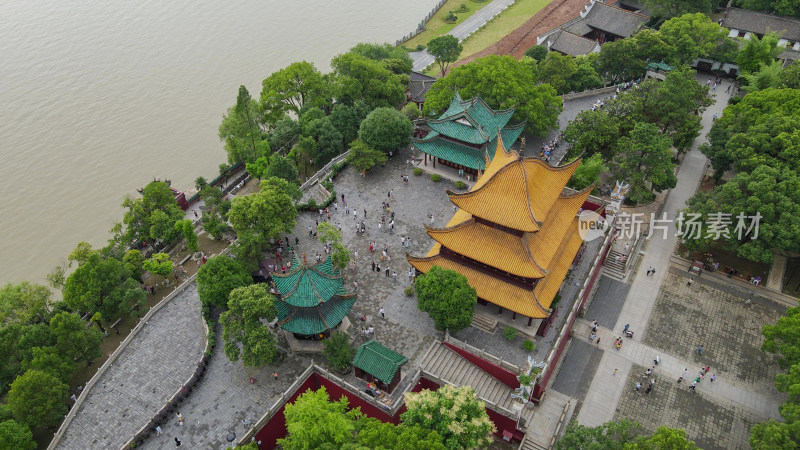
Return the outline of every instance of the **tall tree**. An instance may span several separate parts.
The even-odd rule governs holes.
[[[584,189],[590,185],[599,183],[601,174],[608,172],[608,168],[605,165],[601,154],[597,153],[588,158],[584,159],[576,169],[568,184],[571,187],[577,189]]]
[[[410,138],[413,131],[413,126],[410,120],[399,111],[393,108],[384,107],[373,110],[361,123],[359,130],[359,139],[374,149],[388,153],[406,145],[410,142]]]
[[[31,370],[18,377],[11,385],[7,400],[8,404],[17,422],[23,423],[34,429],[51,426],[58,424],[66,413],[67,409],[65,402],[68,390],[68,386],[49,374],[39,371]]]
[[[535,45],[526,50],[525,55],[532,58],[538,62],[543,61],[548,53],[547,47],[539,45]]]
[[[353,106],[357,101],[362,101],[371,108],[387,106],[396,107],[405,100],[405,90],[404,81],[408,78],[394,73],[378,61],[373,60],[356,53],[349,52],[332,58],[331,64],[334,70],[333,89],[337,102]]]
[[[323,111],[318,108],[310,108],[304,112],[300,119],[300,123],[303,136],[313,138],[315,142],[315,152],[313,158],[318,167],[323,165],[342,152],[343,146],[343,137],[333,125],[330,119]]]
[[[178,205],[173,193],[166,182],[153,181],[144,188],[141,198],[127,197],[123,202],[122,206],[127,209],[123,221],[126,227],[125,237],[127,244],[136,240],[143,241],[150,241],[157,239],[172,242],[178,235],[173,228],[175,221],[183,219],[184,213]]]
[[[198,237],[194,230],[194,225],[191,219],[187,219],[175,221],[174,227],[184,238],[186,242],[186,246],[191,252],[195,252],[199,250],[198,243]]]
[[[743,45],[740,49],[736,61],[741,71],[745,73],[752,73],[758,71],[760,68],[773,62],[783,49],[777,46],[778,38],[775,33],[767,33],[761,38],[752,35],[750,39],[745,39]]]
[[[363,102],[357,102],[352,106],[337,103],[333,108],[330,116],[330,120],[333,125],[342,136],[345,145],[349,144],[357,138],[360,124],[366,118],[371,109]]]
[[[625,445],[633,446],[637,435],[642,433],[640,425],[627,419],[621,419],[617,421],[610,421],[596,427],[589,427],[572,422],[568,425],[565,433],[558,441],[555,448],[558,450],[577,449],[616,449],[629,448]]]
[[[90,361],[101,356],[102,352],[100,347],[104,336],[96,327],[88,327],[78,314],[66,312],[62,312],[53,316],[50,321],[49,328],[55,347],[62,356],[70,360],[78,362],[83,361]],[[31,360],[35,358],[35,353],[33,353]]]
[[[455,36],[448,34],[434,38],[427,43],[427,50],[430,55],[433,56],[440,69],[440,75],[444,76],[450,63],[456,62],[463,49],[463,47]]]
[[[237,235],[238,241],[235,250],[238,257],[250,267],[255,268],[260,257],[270,239],[274,239],[285,233],[289,232],[294,228],[297,210],[292,199],[287,191],[275,187],[264,180],[261,184],[261,190],[257,193],[235,198],[232,202],[229,218],[230,223]]]
[[[330,243],[332,248],[331,258],[333,266],[340,271],[345,269],[350,262],[351,259],[349,250],[342,244],[342,238],[341,231],[328,222],[322,222],[317,228],[319,240],[324,244]]]
[[[251,276],[246,267],[241,263],[225,255],[219,255],[206,260],[208,261],[199,268],[197,275],[197,289],[201,302],[205,305],[211,305],[223,308],[227,307],[230,292],[234,289],[250,285],[253,281]]]
[[[236,288],[230,291],[227,304],[228,310],[220,315],[220,322],[223,327],[223,336],[226,356],[232,361],[237,361],[241,358],[244,366],[255,367],[261,367],[274,361],[277,351],[275,338],[265,323],[273,321],[276,316],[275,298],[271,295],[266,284],[257,284]]]
[[[800,19],[800,1],[796,0],[741,0],[741,7],[743,8],[760,11],[765,11],[769,13],[773,13],[784,16],[791,16]]]
[[[603,109],[592,110],[586,110],[579,112],[575,120],[569,123],[564,132],[564,139],[573,146],[569,156],[575,156],[582,154],[587,158],[599,153],[605,161],[611,161],[617,152],[617,142],[623,133],[620,127],[620,119]]]
[[[374,149],[362,141],[360,140],[355,140],[350,146],[350,153],[347,160],[355,169],[363,175],[377,165],[384,165],[388,159],[387,154],[382,151]]]
[[[644,123],[636,123],[629,136],[624,136],[618,141],[619,153],[615,159],[612,171],[615,177],[620,180],[627,180],[630,184],[628,198],[632,201],[638,203],[649,201],[653,198],[653,192],[659,192],[676,187],[677,179],[674,173],[676,165],[673,161],[670,139],[660,133],[655,125]]]
[[[258,157],[270,154],[269,142],[258,121],[259,117],[258,113],[260,106],[258,102],[252,98],[244,86],[240,86],[237,97],[237,101],[235,105],[227,110],[219,127],[219,138],[224,141],[228,164],[235,164],[241,162],[254,162]]]
[[[429,314],[434,321],[436,329],[442,331],[456,332],[469,326],[472,322],[474,311],[474,306],[477,302],[477,295],[475,289],[469,285],[465,277],[457,272],[434,265],[429,272],[418,277],[415,282],[419,309]]]
[[[0,423],[0,448],[19,450],[35,450],[37,445],[33,438],[30,428],[26,425],[13,420],[6,420]]]
[[[344,397],[332,402],[324,386],[316,391],[308,390],[297,398],[293,404],[289,403],[285,405],[284,413],[288,433],[286,438],[278,440],[278,445],[287,450],[325,448],[340,448],[352,442],[355,429],[352,416],[361,412],[357,409],[348,413],[348,400]]]
[[[413,63],[407,51],[400,47],[395,46],[389,43],[378,44],[372,43],[360,43],[349,50],[352,52],[373,60],[382,62],[384,66],[398,74],[411,72]]]
[[[276,123],[284,117],[287,112],[292,112],[299,115],[301,109],[306,105],[324,107],[330,104],[330,98],[325,80],[322,75],[313,64],[305,61],[299,61],[291,64],[285,68],[273,73],[262,82],[261,100],[269,123]]]
[[[526,132],[542,136],[550,129],[555,127],[558,116],[562,109],[562,102],[552,87],[546,84],[538,84],[534,73],[525,61],[517,61],[514,57],[491,55],[452,69],[448,75],[438,79],[427,93],[423,112],[429,116],[437,116],[447,109],[456,89],[462,98],[467,99],[479,96],[493,109],[517,108],[511,122],[517,123],[526,121]]]
[[[557,93],[562,94],[567,93],[567,89],[568,82],[573,76],[577,70],[577,65],[573,56],[569,55],[563,55],[557,52],[549,52],[544,60],[539,63],[539,75],[541,82],[550,84],[555,89]]]
[[[272,149],[277,153],[284,155],[286,155],[296,142],[301,132],[299,122],[286,115],[285,115],[276,122],[272,128],[269,138],[269,142]]]
[[[444,385],[434,392],[426,389],[419,392],[409,392],[405,394],[405,399],[407,410],[401,417],[404,425],[417,426],[437,432],[443,439],[446,449],[480,448],[488,447],[492,441],[491,434],[497,430],[494,423],[490,420],[486,411],[484,402],[477,398],[474,389],[470,386],[457,387],[450,385]]]
[[[173,264],[169,257],[169,255],[165,253],[157,253],[143,262],[143,269],[155,275],[159,275],[167,281],[173,270]]]
[[[674,17],[664,23],[659,29],[659,33],[665,41],[671,43],[676,49],[672,63],[677,64],[688,64],[697,58],[711,55],[718,47],[724,44],[727,38],[728,31],[712,20],[705,14],[704,13],[685,14],[679,17]]]
[[[64,303],[73,310],[93,313],[100,312],[104,318],[110,319],[120,314],[134,314],[136,308],[143,306],[146,296],[145,292],[139,288],[138,284],[130,275],[121,261],[111,258],[104,259],[99,253],[95,252],[88,260],[67,277],[63,292]]]
[[[38,370],[49,374],[55,377],[64,383],[68,383],[77,366],[76,362],[67,357],[56,347],[34,347],[32,350],[33,358],[30,360],[23,361],[22,366],[23,370]]]
[[[15,323],[24,324],[47,322],[51,308],[51,292],[47,287],[27,282],[14,285],[10,283],[4,286],[0,291],[0,327]]]

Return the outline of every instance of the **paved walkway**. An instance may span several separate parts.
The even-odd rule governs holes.
[[[457,37],[459,42],[464,40],[509,6],[513,4],[515,0],[495,0],[484,6],[477,12],[456,26],[450,31],[447,34]],[[434,57],[430,55],[426,50],[419,52],[410,52],[409,54],[412,59],[414,71],[421,71],[434,63]],[[475,4],[470,5],[475,7]]]
[[[669,271],[669,262],[677,241],[672,227],[665,240],[658,231],[647,243],[647,248],[639,267],[653,267],[657,269],[654,276],[646,277],[646,270],[639,270],[634,278],[628,295],[613,330],[603,332],[600,337],[605,345],[611,344],[627,323],[637,332],[634,340],[626,339],[622,351],[605,351],[601,359],[578,417],[578,423],[589,426],[597,426],[613,419],[623,391],[628,388],[626,381],[634,364],[652,365],[652,359],[659,352],[640,343],[647,335],[647,328],[655,304]],[[685,157],[678,173],[678,185],[668,195],[664,209],[668,218],[673,219],[677,211],[686,206],[686,201],[694,194],[707,163],[705,156],[698,150],[698,146],[705,141],[705,134],[710,130],[713,115],[722,113],[729,97],[718,87],[714,104],[707,109],[702,118],[703,130],[690,151]],[[778,417],[776,406],[779,401],[749,392],[740,386],[733,387],[725,382],[718,381],[708,395],[717,395],[728,404],[733,404],[752,411],[762,417]],[[697,367],[669,354],[661,354],[663,371],[676,380],[685,367]],[[703,84],[708,77],[704,75],[698,75],[698,80]]]
[[[199,299],[194,282],[154,314],[92,388],[83,393],[84,398],[80,408],[56,448],[71,449],[119,449],[163,407],[166,402],[194,372],[196,366],[202,355],[205,337]]]

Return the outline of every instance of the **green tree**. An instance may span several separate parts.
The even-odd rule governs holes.
[[[726,42],[728,31],[713,21],[705,14],[699,12],[692,14],[685,14],[679,17],[674,17],[664,23],[659,29],[659,33],[664,41],[672,44],[675,48],[672,61],[667,61],[676,64],[688,64],[697,58],[711,55],[715,50]],[[706,0],[697,3],[689,2],[702,5]]]
[[[356,409],[348,412],[348,402],[345,396],[336,401],[331,401],[324,386],[316,391],[308,390],[297,398],[294,403],[286,404],[284,412],[288,434],[286,438],[278,440],[278,444],[287,450],[301,449],[303,450],[321,448],[341,448],[347,444],[352,443],[355,427],[353,420],[354,415],[360,414],[360,410]]]
[[[361,123],[370,112],[370,108],[363,102],[357,102],[351,106],[338,103],[334,106],[330,115],[330,121],[339,133],[342,135],[344,144],[346,145],[357,139],[359,127]]]
[[[84,241],[80,241],[77,245],[75,249],[68,255],[69,266],[71,267],[73,262],[77,262],[79,266],[80,265],[86,262],[91,255],[96,252],[92,247],[90,243]]]
[[[770,419],[769,421],[756,424],[750,429],[750,433],[749,442],[752,448],[762,450],[778,450],[797,449],[800,445],[800,422],[791,422],[793,423],[780,422]]]
[[[401,48],[388,43],[379,44],[371,43],[359,43],[349,51],[360,55],[372,60],[384,62],[384,66],[396,73],[410,73],[414,64],[407,52]]]
[[[86,324],[77,313],[59,312],[50,320],[49,328],[55,347],[62,356],[70,360],[78,362],[83,361],[90,361],[102,355],[101,346],[104,335],[97,328],[91,327],[87,328]],[[35,358],[34,352],[30,360]]]
[[[775,86],[781,88],[800,89],[800,61],[796,60],[784,68],[779,74],[779,86]]]
[[[35,370],[31,370],[18,377],[12,384],[8,394],[7,401],[15,419],[19,422],[25,424],[34,429],[51,426],[58,424],[67,412],[67,407],[64,402],[67,396],[68,386],[49,374]]]
[[[169,257],[169,255],[165,253],[156,253],[150,258],[144,261],[143,266],[144,270],[167,279],[173,270],[173,264]]]
[[[323,355],[335,370],[345,370],[351,367],[356,352],[350,343],[350,337],[347,333],[338,332],[323,341],[324,348]]]
[[[532,58],[538,62],[540,62],[545,59],[545,58],[548,53],[547,47],[539,45],[535,45],[526,50],[525,55]]]
[[[199,250],[198,243],[198,237],[194,230],[194,225],[191,219],[187,219],[175,221],[174,228],[185,238],[187,247],[191,252],[195,252]]]
[[[576,169],[571,179],[568,184],[571,187],[577,189],[584,189],[592,184],[599,184],[601,174],[608,172],[608,168],[604,164],[601,154],[597,153],[588,158],[584,159]]]
[[[259,103],[252,98],[244,86],[240,86],[236,104],[227,110],[219,127],[218,131],[220,140],[224,142],[228,164],[235,164],[241,162],[254,162],[258,157],[270,154],[269,143],[265,134],[260,127],[257,121],[258,117],[257,112],[260,107]]]
[[[223,193],[220,189],[207,184],[200,190],[200,198],[205,202],[201,219],[202,226],[210,235],[216,239],[221,239],[224,232],[228,230],[227,220],[227,216],[231,206],[230,200],[226,199]]]
[[[676,187],[677,179],[674,173],[676,165],[673,159],[673,154],[669,137],[663,136],[655,125],[644,123],[636,123],[629,136],[623,136],[618,142],[619,152],[614,161],[612,172],[617,179],[629,181],[630,187],[627,198],[636,203],[641,203],[649,201],[654,197],[653,192],[659,192]]]
[[[307,105],[323,107],[330,104],[330,98],[327,85],[323,76],[312,63],[301,61],[292,64],[285,68],[273,73],[262,82],[261,101],[269,123],[276,123],[284,118],[286,113],[291,112],[299,115],[301,109]]]
[[[751,36],[751,38],[745,40],[737,55],[736,61],[740,69],[744,73],[751,73],[756,72],[763,66],[771,64],[781,52],[783,48],[777,46],[778,38],[776,34],[772,33],[767,33],[760,39],[756,36]]]
[[[562,109],[562,102],[552,87],[546,84],[539,84],[530,65],[524,61],[517,61],[514,57],[491,55],[452,69],[448,75],[438,79],[427,93],[423,112],[429,116],[439,115],[448,108],[456,88],[463,99],[467,99],[479,96],[492,108],[499,109],[516,108],[512,121],[519,122],[526,121],[526,131],[542,137],[549,129],[555,127],[558,116]]]
[[[694,442],[687,439],[685,430],[681,429],[670,428],[665,426],[660,426],[653,435],[646,437],[643,436],[638,438],[636,444],[636,449],[649,450],[659,450],[663,449],[676,450],[700,450]]]
[[[783,65],[780,61],[774,61],[771,63],[762,65],[759,70],[753,73],[743,73],[741,77],[745,82],[741,89],[746,92],[749,93],[770,88],[777,88],[784,87],[784,78],[780,75],[784,72]]]
[[[360,140],[372,148],[387,153],[393,151],[408,144],[413,130],[413,126],[410,120],[399,111],[393,108],[385,107],[373,110],[361,123],[358,135]]]
[[[635,39],[628,38],[606,43],[601,47],[601,51],[597,61],[597,72],[603,79],[616,84],[624,81],[638,78],[644,75],[646,71],[646,61],[638,57],[640,50]]]
[[[469,285],[466,278],[454,271],[435,266],[429,272],[418,277],[415,282],[419,309],[429,314],[433,319],[437,330],[444,331],[456,332],[469,326],[472,322],[474,310],[474,306],[477,302],[477,295],[475,289]]]
[[[145,292],[139,288],[138,284],[130,275],[121,261],[111,258],[104,259],[99,253],[93,253],[88,260],[67,277],[63,292],[63,298],[66,305],[73,310],[93,313],[100,312],[104,317],[109,318],[122,314],[132,314],[136,308],[143,306],[146,296]]]
[[[122,206],[127,209],[123,221],[126,227],[125,236],[125,242],[129,243],[135,240],[144,241],[150,241],[154,239],[163,240],[171,243],[178,235],[174,232],[173,225],[175,221],[183,219],[184,215],[167,183],[157,181],[153,181],[144,188],[142,198],[127,197],[123,202]]]
[[[651,16],[666,19],[691,13],[701,13],[706,15],[710,15],[712,8],[712,0],[643,0],[644,4],[650,12]]]
[[[617,142],[622,135],[620,127],[620,119],[603,109],[599,109],[594,111],[588,110],[581,111],[575,120],[568,124],[564,132],[564,139],[572,145],[571,156],[582,154],[586,157],[590,157],[596,154],[601,154],[604,161],[611,161],[617,152]]]
[[[33,438],[32,433],[29,427],[14,420],[6,420],[0,423],[0,448],[6,449],[23,450],[35,450],[37,445]]]
[[[558,94],[562,94],[567,93],[568,80],[570,80],[577,70],[577,65],[573,56],[567,55],[563,55],[557,52],[549,52],[543,61],[539,62],[539,75],[541,82],[550,84],[554,88]]]
[[[23,370],[38,370],[49,374],[55,377],[64,383],[68,383],[77,366],[76,362],[69,359],[55,347],[34,347],[32,350],[33,358],[28,361],[23,361],[22,366]]]
[[[413,102],[409,102],[401,109],[402,113],[412,122],[422,117],[422,113],[417,104]]]
[[[349,155],[347,161],[351,165],[359,172],[363,175],[377,165],[384,165],[388,159],[387,155],[384,151],[375,150],[361,140],[356,140],[351,143]]]
[[[604,86],[603,81],[596,71],[595,64],[597,57],[595,53],[590,55],[575,57],[576,70],[567,81],[565,87],[566,92],[578,92],[586,90],[599,88]]]
[[[244,366],[253,367],[261,367],[274,361],[277,351],[275,338],[265,323],[273,321],[276,317],[275,299],[270,293],[266,284],[255,284],[247,286],[238,287],[230,291],[227,304],[228,310],[220,315],[220,322],[223,327],[223,336],[226,356],[232,361],[237,361],[241,358]]]
[[[297,121],[286,115],[281,118],[275,123],[271,130],[269,141],[271,148],[277,153],[285,155],[294,145],[300,135],[300,125]]]
[[[762,351],[778,355],[778,363],[781,368],[788,369],[800,364],[800,307],[788,308],[784,316],[780,317],[775,325],[764,325],[762,329],[765,340],[761,348]]]
[[[698,238],[694,236],[684,238],[685,243],[690,249],[705,250],[716,237],[721,240],[724,247],[745,259],[767,263],[772,262],[774,252],[791,252],[800,245],[800,228],[796,219],[800,216],[800,178],[795,171],[785,167],[776,168],[764,165],[749,173],[743,172],[738,174],[731,180],[707,194],[700,192],[689,200],[687,212],[699,214],[703,217],[706,223],[717,222],[720,234],[705,233]],[[758,228],[747,231],[758,215]],[[727,220],[719,216],[720,212],[727,215]]]
[[[747,9],[765,11],[769,13],[773,13],[784,16],[792,16],[796,18],[800,18],[800,1],[796,0],[743,0],[740,6]]]
[[[235,248],[236,255],[249,267],[255,267],[269,241],[293,230],[297,214],[297,210],[292,199],[286,189],[281,189],[272,184],[267,180],[261,181],[261,190],[257,193],[234,198],[228,217],[231,224],[238,237],[237,244]]]
[[[474,389],[469,386],[456,387],[451,385],[444,385],[435,391],[423,390],[417,393],[409,392],[405,394],[405,399],[407,410],[401,417],[404,425],[416,426],[435,431],[442,436],[446,448],[451,449],[476,448],[487,447],[492,441],[491,434],[497,430],[486,412],[484,403],[476,397]]]
[[[338,102],[348,105],[354,105],[357,101],[362,101],[371,108],[388,106],[394,107],[402,103],[405,98],[405,89],[403,76],[395,74],[384,66],[381,62],[369,59],[357,53],[349,52],[333,58],[331,62],[334,71],[333,86],[334,95]]]
[[[564,435],[560,438],[556,444],[556,450],[577,449],[621,449],[633,446],[636,438],[642,431],[638,423],[625,419],[607,422],[602,425],[595,427],[589,427],[582,425],[578,425],[576,421],[571,422],[568,426]]]
[[[128,273],[130,277],[139,282],[142,282],[142,275],[144,260],[144,256],[139,250],[131,249],[125,252],[123,256],[122,261],[124,268]]]
[[[206,260],[208,261],[199,268],[197,275],[197,286],[198,294],[202,303],[206,305],[212,305],[223,308],[227,307],[229,295],[233,289],[246,286],[252,284],[252,278],[246,267],[242,263],[224,255],[219,255]]]
[[[446,34],[428,41],[427,50],[430,55],[434,57],[435,62],[439,65],[441,75],[443,76],[447,73],[447,69],[450,63],[456,62],[463,49],[463,47],[455,36]]]
[[[3,356],[0,360],[0,394],[5,393],[9,385],[16,377],[22,373],[22,362],[33,360],[33,348],[53,345],[53,338],[47,324],[39,323],[32,325],[13,324],[0,328],[0,352]]]
[[[8,283],[0,290],[0,327],[15,323],[24,324],[47,322],[51,308],[51,292],[47,287],[27,282],[23,282],[15,285]]]
[[[266,179],[272,177],[280,178],[292,184],[299,185],[299,177],[297,169],[294,163],[289,158],[281,156],[277,154],[272,154],[269,159],[269,165],[261,178]]]
[[[300,123],[303,136],[314,138],[315,144],[315,151],[312,157],[318,166],[324,165],[334,157],[341,153],[343,149],[343,137],[333,125],[330,119],[323,111],[318,108],[310,108],[300,117]]]
[[[333,266],[340,271],[345,269],[350,262],[351,259],[349,250],[341,243],[342,239],[341,232],[334,226],[328,222],[319,223],[317,230],[319,240],[324,244],[330,243],[332,248],[331,258]]]

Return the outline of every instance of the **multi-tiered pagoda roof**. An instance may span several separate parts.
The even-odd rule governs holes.
[[[426,121],[432,131],[424,138],[412,140],[413,145],[422,152],[455,165],[479,171],[486,169],[486,154],[493,158],[499,134],[503,141],[510,144],[515,142],[524,129],[524,123],[513,126],[506,126],[516,110],[512,109],[493,111],[479,96],[464,102],[456,91],[450,106],[438,119]]]
[[[324,334],[339,325],[353,306],[357,296],[345,293],[343,274],[333,267],[330,256],[317,265],[309,265],[303,255],[303,261],[299,262],[295,255],[292,266],[294,270],[285,274],[273,274],[273,279],[280,296],[277,306],[278,322],[283,329],[297,335],[310,336]]]
[[[426,232],[437,242],[425,257],[408,257],[409,262],[419,271],[425,273],[435,265],[458,272],[466,277],[470,285],[476,289],[479,298],[530,318],[547,318],[551,312],[550,307],[583,241],[579,233],[579,212],[593,187],[568,195],[561,192],[579,164],[579,160],[554,168],[538,157],[523,157],[513,151],[505,150],[502,138],[498,141],[495,157],[470,191],[465,193],[448,192],[450,199],[458,209],[445,228],[426,227]]]

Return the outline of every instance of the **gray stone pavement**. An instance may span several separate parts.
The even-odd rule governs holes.
[[[513,0],[495,0],[490,3],[485,5],[477,12],[456,26],[446,34],[454,36],[461,42],[472,34],[494,17],[499,14],[506,8],[515,2]],[[410,52],[409,55],[412,58],[414,71],[422,71],[430,65],[434,63],[434,57],[424,50],[420,52]],[[470,4],[471,7],[476,7],[477,4]]]
[[[606,326],[610,326],[617,323],[621,311],[630,288],[630,286],[620,281],[612,279],[606,276],[601,276],[598,281],[598,287],[586,313],[585,317],[590,320],[597,320],[599,324]]]
[[[655,235],[647,244],[647,251],[641,260],[640,267],[655,267],[657,271],[653,276],[647,277],[644,271],[638,271],[632,282],[631,288],[614,330],[621,330],[627,322],[637,332],[634,340],[641,340],[647,333],[647,325],[658,294],[666,275],[670,258],[677,242],[677,237],[672,233],[668,233],[664,240],[661,235]],[[621,393],[621,384],[628,374],[629,367],[616,367],[623,362],[606,352],[578,417],[580,423],[589,426],[596,426],[613,419],[615,408]],[[677,174],[678,180],[676,188],[672,189],[667,198],[664,209],[669,218],[674,218],[677,211],[686,205],[686,200],[694,194],[707,163],[707,159],[698,149],[699,145],[706,141],[705,136],[711,126],[713,114],[720,114],[727,104],[727,96],[718,87],[714,103],[704,113],[702,117],[703,128],[699,138],[695,140],[692,149],[685,156]],[[708,76],[698,75],[698,81],[704,84]],[[614,368],[619,368],[617,376],[612,375]]]
[[[603,354],[602,349],[597,345],[589,342],[585,336],[579,335],[573,340],[560,368],[557,376],[551,387],[555,391],[582,401],[585,397]]]
[[[193,283],[154,314],[120,355],[114,363],[99,379],[92,389],[83,393],[85,398],[77,414],[66,430],[57,447],[65,449],[105,449],[120,448],[163,407],[167,400],[189,379],[202,355],[205,335],[196,288]]]

